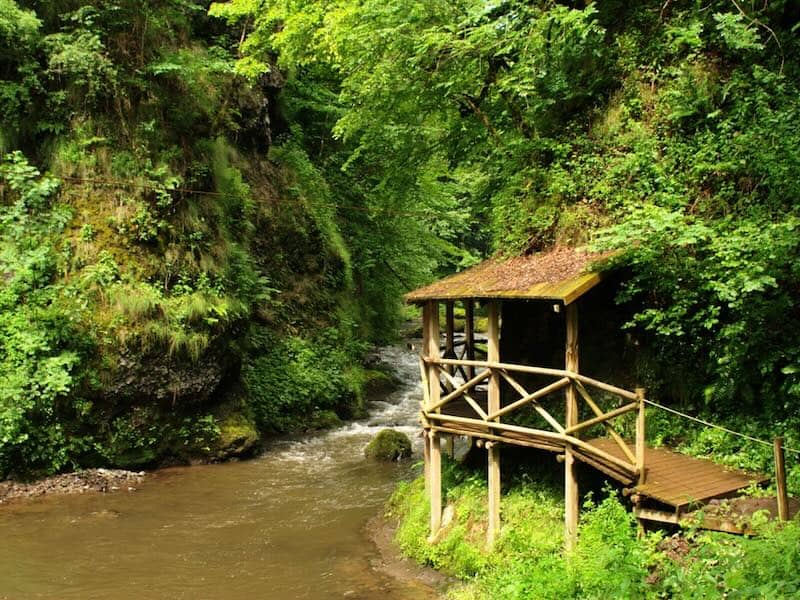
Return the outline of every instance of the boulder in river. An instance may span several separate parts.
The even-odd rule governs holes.
[[[367,458],[384,461],[395,461],[410,457],[411,453],[411,442],[407,435],[401,432],[390,429],[382,429],[370,442],[365,449],[364,453]]]

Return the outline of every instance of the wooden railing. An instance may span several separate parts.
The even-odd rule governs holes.
[[[479,436],[490,440],[507,441],[503,434],[514,434],[517,441],[524,442],[526,435],[553,450],[570,445],[574,451],[590,461],[594,461],[624,477],[643,483],[645,470],[644,457],[644,402],[643,391],[632,392],[567,370],[486,361],[445,358],[420,358],[424,395],[422,410],[423,423],[445,433],[464,433],[457,425],[465,426],[479,432]],[[542,403],[548,395],[571,386],[594,416],[568,426],[562,424]],[[519,398],[493,411],[484,408],[475,397],[474,388],[494,377],[502,378]],[[577,434],[597,425],[602,425],[618,447],[623,458],[611,454],[580,439]],[[504,423],[500,419],[527,407],[531,407],[552,429],[543,429]],[[624,415],[638,410],[636,425],[636,440],[633,450],[614,426],[614,422]],[[518,373],[554,378],[555,381],[529,392],[513,374]],[[596,389],[621,399],[620,405],[605,412],[591,395],[587,388]],[[443,409],[449,405],[463,399],[476,415],[468,417],[444,413]],[[436,376],[441,384],[442,393],[439,399],[431,403],[430,392],[430,376]],[[456,371],[462,375],[463,382],[455,378]],[[475,373],[470,378],[465,373]]]

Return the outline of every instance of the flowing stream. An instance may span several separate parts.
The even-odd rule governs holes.
[[[421,448],[416,421],[420,393],[417,358],[411,351],[392,347],[382,350],[382,360],[395,366],[403,387],[372,406],[370,417],[330,432],[275,442],[260,458],[226,464],[164,469],[150,475],[136,492],[45,497],[0,506],[0,598],[31,599],[315,599],[340,598],[392,600],[434,598],[433,589],[412,580],[398,581],[376,566],[381,560],[365,524],[380,511],[398,479],[408,474],[409,464],[372,463],[363,458],[363,447],[382,427],[393,426],[412,437],[417,457]]]

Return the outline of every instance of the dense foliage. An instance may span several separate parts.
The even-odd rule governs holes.
[[[628,325],[644,356],[638,376],[654,396],[761,436],[781,431],[795,447],[800,385],[800,333],[788,324],[798,317],[798,172],[798,8],[793,2],[536,2],[319,0],[143,1],[1,1],[0,6],[0,150],[3,154],[2,236],[3,430],[0,471],[59,468],[118,459],[108,442],[142,421],[133,409],[167,420],[226,415],[234,405],[263,430],[283,430],[294,420],[273,421],[288,408],[350,411],[361,377],[352,367],[365,339],[385,341],[398,325],[400,293],[434,274],[460,268],[493,251],[512,253],[587,243],[620,250],[616,260],[629,276],[619,298],[635,316]],[[770,455],[709,434],[697,435],[665,419],[652,435],[702,453],[714,448],[743,466],[764,467]],[[264,388],[291,379],[283,397]]]
[[[418,560],[464,579],[465,584],[450,591],[449,597],[462,599],[477,598],[633,598],[774,598],[795,596],[800,588],[796,565],[800,557],[800,528],[796,522],[782,527],[761,522],[758,537],[739,537],[707,532],[687,531],[682,538],[656,532],[638,540],[634,518],[612,492],[597,501],[589,500],[584,504],[577,548],[565,558],[562,553],[563,513],[562,487],[542,482],[542,477],[517,479],[503,497],[503,528],[494,548],[487,552],[485,546],[486,510],[486,480],[453,464],[447,466],[445,479],[446,499],[453,507],[453,519],[431,545],[428,540],[429,515],[422,478],[401,485],[390,502],[389,514],[401,520],[396,539],[404,551]]]
[[[595,248],[619,250],[615,262],[629,274],[618,299],[635,316],[628,326],[641,351],[639,379],[655,397],[759,435],[795,434],[800,400],[800,332],[790,325],[800,316],[800,237],[798,217],[800,171],[798,5],[787,1],[753,2],[542,2],[461,0],[457,2],[320,0],[233,0],[212,5],[212,12],[242,25],[246,32],[237,69],[247,77],[263,72],[271,56],[287,75],[288,103],[317,118],[303,136],[319,148],[320,160],[341,167],[335,181],[355,181],[368,204],[436,213],[431,229],[462,252],[451,255],[450,264],[462,265],[487,252],[532,252],[558,245],[592,244]],[[681,442],[688,433],[671,424],[661,436]],[[769,455],[765,452],[749,466],[763,466]],[[742,449],[726,443],[726,454]]]
[[[398,317],[402,271],[407,281],[429,273],[424,240],[431,237],[420,223],[405,221],[405,230],[368,210],[343,212],[326,165],[309,159],[306,136],[320,117],[303,120],[300,106],[281,106],[282,75],[276,71],[246,82],[235,70],[241,31],[208,14],[209,3],[181,0],[142,2],[96,0],[48,2],[1,0],[0,5],[0,363],[0,476],[24,476],[96,464],[149,465],[168,458],[227,455],[226,435],[255,440],[254,430],[272,432],[313,426],[360,410],[365,376],[358,366],[367,339],[390,338]],[[388,264],[388,256],[403,257],[405,246],[418,248],[415,270]],[[355,188],[354,209],[364,208]],[[307,419],[309,410],[326,418]]]

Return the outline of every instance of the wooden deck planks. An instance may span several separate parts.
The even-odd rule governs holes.
[[[645,483],[635,488],[638,493],[670,505],[680,510],[694,503],[701,503],[713,498],[723,497],[734,493],[754,483],[762,483],[767,480],[765,476],[727,468],[714,462],[691,457],[661,448],[647,448],[645,454],[646,478]],[[598,438],[590,441],[592,445],[616,456],[622,456],[612,439]]]

